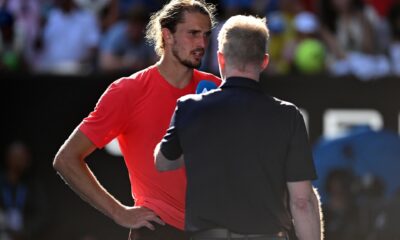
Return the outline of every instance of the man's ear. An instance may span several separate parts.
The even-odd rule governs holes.
[[[161,30],[162,32],[162,36],[163,40],[166,45],[170,45],[174,44],[174,41],[173,36],[171,32],[168,28],[162,28]]]
[[[267,67],[269,63],[269,56],[270,55],[266,54],[265,53],[263,61],[261,65],[261,70],[265,70]]]
[[[225,68],[225,58],[222,52],[218,51],[217,54],[218,62],[220,70],[222,70],[222,72]]]

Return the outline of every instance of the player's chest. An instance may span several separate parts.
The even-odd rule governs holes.
[[[131,131],[139,132],[144,131],[148,132],[148,133],[153,131],[158,133],[161,130],[165,130],[169,125],[173,114],[176,107],[176,102],[179,97],[168,94],[168,91],[163,93],[159,93],[157,94],[151,93],[146,96],[139,101],[134,108],[130,109],[130,115],[129,119],[128,128]]]

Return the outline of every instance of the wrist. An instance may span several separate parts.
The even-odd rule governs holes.
[[[108,215],[116,222],[120,222],[119,221],[122,217],[123,213],[126,209],[126,207],[122,204],[117,201],[114,201],[113,203],[108,206],[111,206],[108,211]]]

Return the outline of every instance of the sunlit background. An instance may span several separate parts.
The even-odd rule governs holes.
[[[319,178],[314,184],[319,189],[323,203],[326,240],[400,240],[400,142],[400,0],[216,0],[207,2],[216,4],[218,24],[214,28],[201,69],[218,74],[216,37],[221,26],[228,17],[237,14],[251,14],[266,17],[271,36],[269,42],[270,65],[262,75],[261,83],[266,93],[294,103],[301,108],[308,130]],[[0,0],[0,69],[2,124],[0,142],[1,150],[0,201],[0,240],[51,239],[101,240],[116,239],[127,239],[128,230],[117,225],[84,202],[67,187],[52,168],[52,160],[59,147],[82,119],[92,110],[101,94],[111,82],[123,76],[127,76],[156,62],[158,57],[144,39],[145,28],[151,13],[161,8],[165,1],[157,0]],[[88,163],[102,184],[123,203],[132,205],[128,175],[116,142],[112,142],[104,149],[97,151],[88,158]]]

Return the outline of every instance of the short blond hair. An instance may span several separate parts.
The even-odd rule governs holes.
[[[218,38],[218,50],[223,53],[227,64],[240,70],[244,70],[248,64],[260,64],[264,59],[264,57],[267,52],[267,47],[269,35],[269,31],[266,24],[266,19],[252,16],[237,15],[228,19],[219,33]]]
[[[184,12],[188,12],[192,13],[195,12],[200,13],[206,15],[210,18],[211,25],[214,26],[216,21],[215,18],[215,12],[216,10],[215,5],[207,3],[203,0],[171,0],[168,4],[164,5],[162,9],[152,14],[149,22],[146,28],[146,38],[149,43],[154,46],[156,53],[161,57],[164,53],[164,42],[162,36],[162,28],[167,28],[174,34],[176,30],[176,25],[183,22],[184,18]]]

